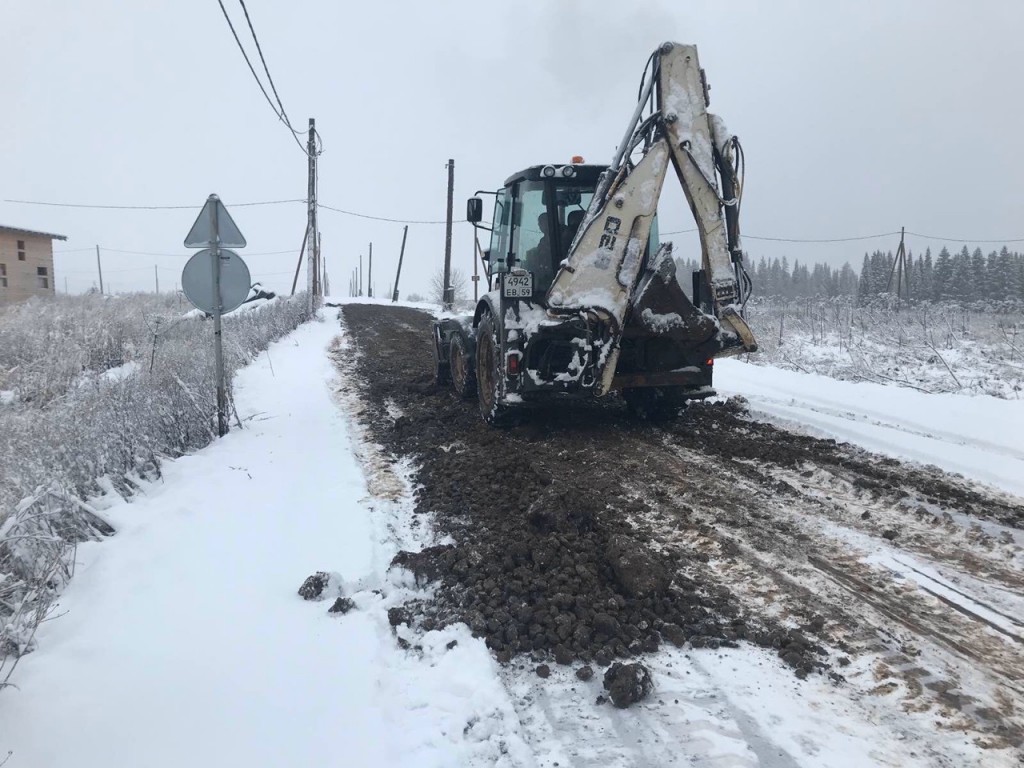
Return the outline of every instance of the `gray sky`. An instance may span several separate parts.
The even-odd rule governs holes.
[[[831,245],[771,243],[749,237],[834,238],[906,229],[931,235],[991,239],[1024,238],[1024,102],[1020,99],[1024,56],[1024,4],[1017,0],[805,2],[647,2],[632,4],[577,0],[520,2],[350,2],[246,0],[272,74],[293,123],[302,130],[312,115],[325,143],[320,169],[320,202],[368,214],[407,219],[444,219],[447,157],[456,160],[456,218],[475,189],[495,187],[520,167],[583,155],[590,162],[609,162],[634,105],[637,83],[649,52],[665,39],[696,43],[712,87],[712,108],[743,141],[748,167],[742,226],[749,255],[858,263],[866,249],[894,249],[899,238]],[[250,243],[242,252],[255,278],[274,290],[288,290],[306,222],[303,204],[231,209],[232,203],[305,197],[307,161],[261,97],[214,0],[91,0],[5,0],[0,9],[0,198],[95,204],[195,205],[195,211],[107,211],[0,204],[0,223],[67,234],[69,242],[57,243],[56,286],[80,292],[95,283],[93,244],[134,253],[104,252],[105,281],[116,290],[152,289],[155,263],[164,290],[174,285],[189,254],[180,244],[209,192],[219,193]],[[393,280],[402,227],[322,211],[323,248],[335,293],[344,293],[350,271],[373,240],[378,294]],[[422,290],[443,261],[444,226],[410,226],[402,294]],[[661,209],[663,231],[694,226],[671,175]],[[472,228],[456,225],[454,262],[472,271]],[[676,237],[678,256],[700,255],[693,235]],[[241,34],[247,34],[238,0],[224,0]],[[942,242],[907,238],[914,252]]]

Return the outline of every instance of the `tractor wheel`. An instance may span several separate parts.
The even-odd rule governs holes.
[[[435,358],[435,386],[441,388],[448,385],[450,381],[450,371],[448,359],[443,359],[441,353],[442,348],[440,332],[435,326],[434,336]]]
[[[627,388],[622,391],[622,395],[631,413],[638,419],[654,422],[670,421],[679,415],[685,408],[687,400],[684,387],[644,387],[642,388]]]
[[[477,395],[482,418],[490,425],[497,426],[504,424],[507,418],[508,408],[500,402],[502,391],[502,375],[500,348],[494,321],[491,315],[487,314],[482,319],[478,329],[476,363]]]
[[[449,345],[449,369],[452,386],[457,397],[461,399],[468,399],[476,393],[476,372],[467,364],[468,358],[463,339],[460,335],[454,334]]]

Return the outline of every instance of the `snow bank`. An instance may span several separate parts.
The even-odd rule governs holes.
[[[865,382],[840,381],[825,376],[788,371],[767,366],[753,366],[737,360],[717,360],[714,386],[722,395],[742,395],[749,400],[752,411],[810,431],[849,442],[880,453],[930,464],[1024,497],[1024,402],[981,395],[930,394],[904,388]]]

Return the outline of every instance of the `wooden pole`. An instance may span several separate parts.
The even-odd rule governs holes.
[[[403,236],[398,263],[398,267],[392,295],[392,301],[397,303],[399,296],[399,283],[408,229],[408,225],[405,225],[403,232]]]
[[[300,250],[300,252],[292,285],[291,294],[294,296],[296,290],[298,277],[299,275],[304,253],[305,253],[309,233],[308,224]]]
[[[101,295],[104,294],[104,285],[103,280],[101,260],[100,251],[100,247],[97,243],[96,247],[97,263],[99,282],[99,286]]]
[[[442,303],[444,309],[451,311],[454,297],[450,283],[451,275],[451,258],[453,211],[454,169],[454,160],[450,158],[447,165],[448,173],[446,227],[445,253],[443,277],[443,290]]]

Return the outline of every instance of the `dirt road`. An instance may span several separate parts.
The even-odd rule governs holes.
[[[1024,743],[1024,510],[1019,499],[999,495],[939,471],[872,455],[850,446],[789,432],[747,417],[741,402],[695,405],[667,427],[635,422],[618,400],[541,408],[506,431],[484,426],[473,401],[462,401],[434,384],[429,315],[412,309],[348,304],[342,318],[358,351],[354,370],[364,394],[366,427],[389,454],[415,460],[418,507],[451,542],[402,560],[421,580],[439,582],[433,599],[407,607],[409,620],[426,629],[453,620],[464,621],[488,641],[498,660],[517,669],[544,663],[600,668],[617,659],[647,658],[662,645],[710,649],[748,644],[769,648],[800,678],[821,676],[871,718],[929,725],[939,734],[955,734],[1002,755]],[[929,750],[927,732],[918,730],[918,749]],[[934,764],[945,764],[941,748],[935,745]]]

